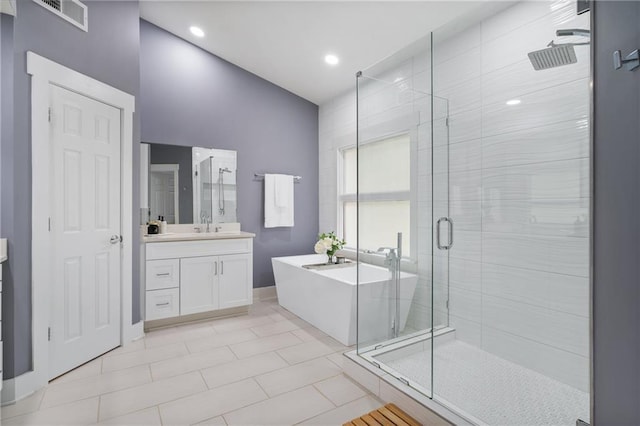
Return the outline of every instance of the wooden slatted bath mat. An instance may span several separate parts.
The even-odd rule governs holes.
[[[363,415],[351,421],[344,424],[343,426],[423,426],[399,408],[394,404],[390,403],[371,412]]]

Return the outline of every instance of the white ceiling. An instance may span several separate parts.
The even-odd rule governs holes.
[[[140,3],[141,17],[195,44],[208,51],[316,104],[320,104],[355,86],[355,72],[366,68],[455,18],[471,13],[484,5],[482,1],[393,1],[387,2],[365,1],[296,1],[274,2],[270,1],[146,0]],[[331,51],[341,59],[335,68],[324,63],[324,56]],[[190,25],[197,25],[205,31],[206,36],[200,40],[189,33]]]

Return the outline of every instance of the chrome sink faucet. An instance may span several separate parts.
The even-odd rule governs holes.
[[[208,233],[210,232],[210,228],[211,220],[209,216],[206,212],[203,212],[201,215],[201,219],[203,223],[206,223],[206,232]]]

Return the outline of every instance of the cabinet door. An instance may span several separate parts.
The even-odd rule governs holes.
[[[220,288],[220,308],[227,308],[252,304],[252,254],[239,254],[237,255],[229,255],[219,256],[220,268],[219,282]]]
[[[218,287],[218,283],[217,276],[219,267],[217,257],[212,256],[202,257],[186,258],[180,259],[180,315],[183,315],[208,311],[219,308]]]

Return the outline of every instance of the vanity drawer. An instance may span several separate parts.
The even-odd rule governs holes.
[[[253,240],[250,238],[234,238],[230,239],[207,240],[193,241],[157,242],[146,244],[146,260],[161,259],[168,259],[172,258],[189,257],[212,256],[227,254],[231,254],[248,253],[252,251],[252,244]]]
[[[153,290],[173,288],[179,287],[180,272],[179,270],[180,264],[179,259],[164,259],[160,260],[146,261],[146,290]]]
[[[179,316],[179,288],[174,288],[172,289],[154,290],[146,292],[146,307],[145,320],[152,320]]]

